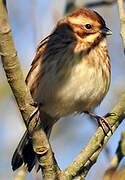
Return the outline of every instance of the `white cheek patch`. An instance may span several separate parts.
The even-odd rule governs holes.
[[[93,40],[98,38],[100,34],[98,31],[97,33],[91,34],[90,34],[83,39],[87,42],[93,42]]]

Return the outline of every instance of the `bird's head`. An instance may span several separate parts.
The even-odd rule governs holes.
[[[92,42],[96,39],[103,37],[107,36],[105,35],[110,35],[112,34],[111,30],[107,28],[104,20],[97,12],[87,9],[80,9],[78,10],[72,14],[68,16],[67,17],[67,22],[71,27],[73,31],[77,37],[78,38],[82,41],[91,42]]]

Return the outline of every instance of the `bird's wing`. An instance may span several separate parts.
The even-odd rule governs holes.
[[[31,64],[31,67],[28,73],[25,81],[27,85],[29,83],[31,74],[35,68],[40,64],[38,63],[42,63],[39,61],[40,56],[42,56],[42,54],[43,54],[48,41],[49,40],[51,35],[49,36],[48,36],[43,40],[41,41],[37,49],[36,55],[33,60]]]

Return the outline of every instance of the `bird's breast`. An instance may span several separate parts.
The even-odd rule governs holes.
[[[107,92],[109,88],[110,80],[110,65],[108,53],[104,42],[99,46],[101,47],[96,47],[87,54],[82,54],[84,55],[79,54],[68,56],[68,58],[65,62],[67,63],[61,65],[57,70],[57,64],[52,61],[53,65],[49,64],[51,67],[47,73],[45,73],[39,83],[39,87],[36,89],[34,97],[35,101],[41,102],[43,105],[43,110],[51,116],[59,118],[60,117],[66,116],[75,112],[81,113],[85,111],[90,111],[100,104]],[[62,62],[64,61],[59,61]]]
[[[61,73],[62,75],[63,76],[56,75],[56,80],[52,81],[50,80],[52,84],[50,85],[53,87],[48,87],[48,90],[44,93],[47,93],[47,91],[51,91],[47,94],[42,96],[46,97],[45,102],[46,102],[44,108],[51,116],[55,117],[59,117],[66,116],[73,113],[74,112],[82,113],[84,111],[90,111],[100,104],[107,92],[109,88],[110,80],[110,73],[108,65],[109,61],[108,57],[107,55],[107,60],[102,59],[102,57],[105,58],[105,56],[101,54],[101,52],[98,53],[99,57],[96,57],[96,60],[94,54],[91,55],[91,54],[84,56],[77,62],[75,64],[71,63],[71,67],[65,67],[65,74]],[[101,60],[98,60],[100,56]]]

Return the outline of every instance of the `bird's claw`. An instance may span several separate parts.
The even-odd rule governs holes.
[[[110,112],[107,113],[102,117],[106,118],[111,116],[115,116],[117,114],[113,113],[108,113]]]
[[[113,132],[112,129],[108,121],[105,119],[105,116],[104,117],[97,116],[96,120],[97,119],[98,123],[102,128],[104,132],[105,135],[107,135],[106,131],[105,130],[104,124],[108,127],[108,129],[111,131],[111,133],[113,134]],[[109,116],[106,116],[106,117],[109,117]],[[104,123],[104,124],[103,123]]]
[[[101,116],[98,116],[92,113],[90,113],[88,111],[85,111],[85,113],[89,114],[91,116],[97,119],[98,123],[102,128],[104,132],[105,135],[107,135],[106,131],[105,130],[104,124],[107,126],[107,127],[111,132],[113,134],[112,128],[109,123],[105,118],[109,117],[109,116],[114,116],[115,115],[115,113],[108,113],[102,117]],[[103,124],[103,123],[105,123]]]
[[[29,125],[34,116],[37,115],[36,118],[35,124],[34,128],[37,126],[40,115],[40,110],[41,104],[39,104],[36,102],[32,103],[34,104],[30,104],[35,107],[35,109],[30,116],[29,119],[27,127],[29,127]]]

